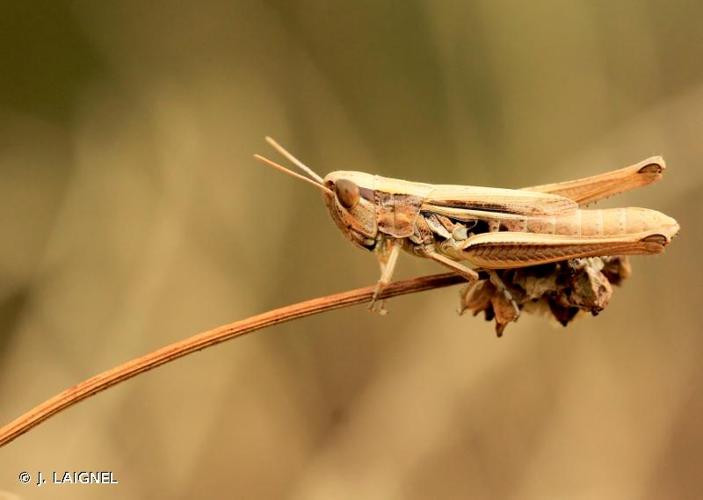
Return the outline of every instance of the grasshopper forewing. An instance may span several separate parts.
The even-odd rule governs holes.
[[[604,198],[655,182],[662,177],[665,166],[661,157],[653,157],[631,166],[582,179],[524,188],[519,190],[457,185],[436,185],[383,177],[358,171],[334,171],[322,178],[271,139],[267,138],[268,142],[305,173],[305,177],[258,155],[257,159],[315,185],[321,191],[331,217],[346,237],[358,246],[375,252],[382,271],[373,300],[391,279],[401,249],[417,256],[431,259],[471,280],[478,278],[477,269],[487,271],[499,290],[502,285],[494,270],[529,266],[584,257],[661,253],[680,228],[675,220],[657,211],[643,208],[586,209],[581,207]]]

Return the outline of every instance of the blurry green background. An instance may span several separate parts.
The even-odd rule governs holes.
[[[543,318],[524,316],[498,341],[489,322],[455,315],[458,287],[394,299],[385,318],[356,307],[278,326],[195,355],[129,381],[66,411],[0,450],[0,499],[162,498],[339,499],[516,498],[624,499],[699,498],[703,497],[703,365],[701,249],[703,188],[703,3],[691,1],[374,1],[102,2],[98,1],[2,2],[0,26],[0,423],[5,423],[59,391],[109,367],[196,332],[292,302],[373,283],[379,272],[373,257],[343,240],[313,188],[254,162],[255,151],[275,157],[262,138],[271,134],[320,173],[346,168],[429,182],[516,187],[592,175],[662,153],[670,166],[662,183],[606,202],[603,206],[647,206],[677,217],[683,230],[664,256],[633,259],[634,274],[598,318],[586,317],[564,330]],[[120,486],[30,486],[16,481],[19,471],[111,470]],[[435,265],[402,255],[397,278],[440,271]]]

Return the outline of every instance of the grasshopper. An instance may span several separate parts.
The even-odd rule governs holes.
[[[370,307],[384,313],[383,304],[377,305],[378,295],[391,280],[401,249],[413,255],[430,259],[473,282],[479,278],[478,270],[487,272],[491,281],[509,300],[519,316],[519,309],[495,270],[525,267],[579,258],[620,255],[660,254],[680,229],[676,220],[657,211],[643,208],[585,209],[586,205],[622,192],[648,185],[661,179],[665,166],[663,158],[656,156],[624,168],[576,180],[516,189],[455,185],[439,185],[389,178],[358,171],[334,171],[322,178],[272,139],[267,137],[267,142],[308,176],[302,175],[259,155],[254,155],[257,160],[313,185],[323,193],[324,201],[333,220],[346,237],[357,246],[373,252],[378,260],[381,272]]]

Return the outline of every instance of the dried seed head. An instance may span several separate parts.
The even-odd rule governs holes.
[[[612,285],[618,285],[631,274],[630,267],[626,257],[595,257],[597,258],[580,259],[510,270],[496,271],[522,313],[533,312],[547,313],[565,327],[581,312],[586,312],[596,315],[607,307],[613,292]],[[479,279],[462,290],[460,311],[470,310],[475,315],[483,311],[487,321],[495,321],[497,335],[501,335],[508,324],[518,319],[511,304],[505,298],[505,294],[501,292],[486,279]]]

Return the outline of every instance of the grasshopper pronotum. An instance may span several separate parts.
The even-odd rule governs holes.
[[[303,176],[257,154],[255,158],[288,174],[312,184],[322,191],[325,203],[332,218],[347,238],[360,247],[374,252],[382,269],[372,307],[379,293],[391,280],[400,250],[435,261],[472,281],[479,279],[477,271],[463,263],[468,262],[478,269],[487,271],[491,281],[512,303],[518,316],[519,310],[495,270],[525,267],[577,258],[619,255],[660,254],[678,231],[680,227],[675,220],[657,211],[643,208],[584,209],[585,205],[625,191],[650,184],[661,178],[666,165],[661,157],[652,157],[628,167],[581,179],[514,190],[460,185],[436,185],[389,178],[357,171],[334,171],[322,178],[269,137],[266,141],[310,177]]]

